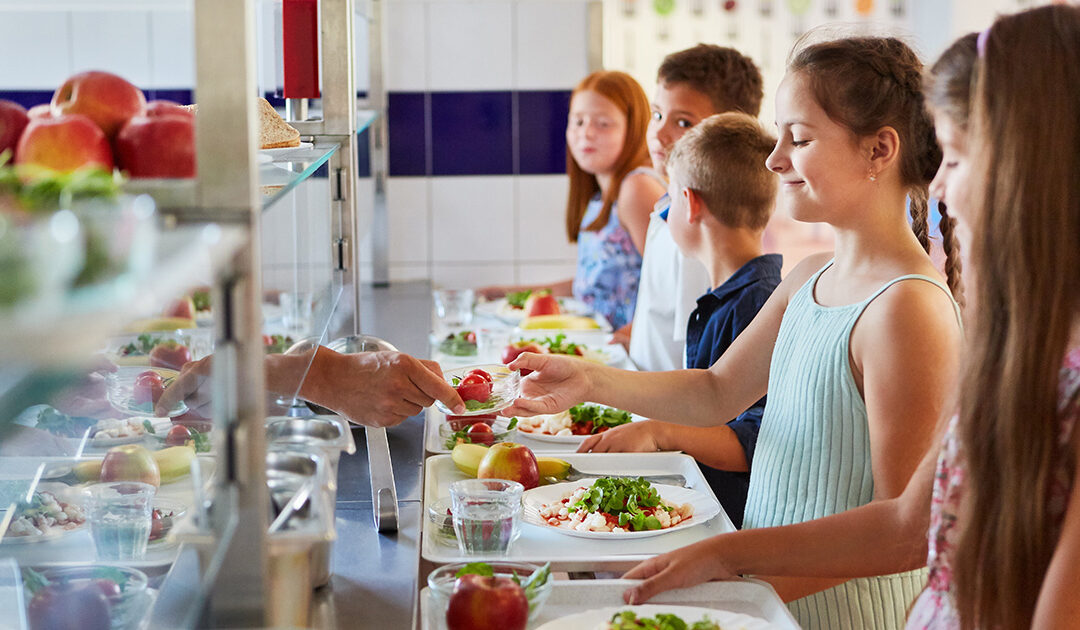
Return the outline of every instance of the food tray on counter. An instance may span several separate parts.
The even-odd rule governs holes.
[[[744,580],[705,583],[689,588],[665,592],[651,599],[648,604],[669,604],[677,606],[694,606],[745,614],[765,620],[771,630],[797,630],[799,626],[771,586],[764,581]],[[537,617],[528,627],[533,630],[545,624],[567,616],[595,609],[626,606],[621,598],[624,590],[636,582],[629,580],[555,580],[550,595]],[[442,630],[446,627],[443,610],[435,610],[434,601],[429,588],[423,588],[419,598],[421,630]]]
[[[538,438],[529,433],[519,430],[514,432],[512,439],[506,441],[523,444],[535,452],[543,454],[560,453],[575,453],[583,440],[582,436],[573,436],[577,439],[554,439],[554,436],[542,436]],[[425,449],[428,453],[441,454],[449,453],[450,449],[446,448],[444,437],[440,436],[440,425],[445,421],[446,415],[431,406],[427,411],[425,417]],[[644,420],[643,417],[632,414],[634,421]]]
[[[574,537],[561,533],[554,528],[543,528],[522,522],[519,537],[512,546],[506,560],[538,563],[551,562],[554,570],[562,571],[625,570],[650,557],[676,549],[721,533],[735,531],[731,521],[722,508],[718,514],[706,522],[692,527],[638,540],[599,540]],[[687,479],[686,487],[700,491],[716,499],[693,457],[679,453],[631,453],[567,454],[559,455],[582,472],[628,475],[680,474]],[[449,483],[468,477],[457,469],[449,455],[434,455],[425,460],[424,511],[436,501],[449,496]],[[457,547],[440,542],[431,519],[424,518],[420,555],[428,561],[439,564],[474,560],[482,556],[464,556]]]
[[[2,555],[12,557],[21,564],[46,565],[77,565],[98,563],[88,525],[58,536],[38,541],[29,540],[4,543]],[[138,560],[123,560],[115,563],[141,570],[150,575],[167,570],[174,560],[178,551],[177,545],[163,540],[148,544],[145,557]],[[170,483],[162,484],[155,494],[155,503],[159,499],[184,506],[185,513],[180,520],[191,518],[195,511],[195,488],[188,474]],[[210,488],[215,470],[215,457],[201,453],[198,457],[200,479],[199,486],[204,493]],[[0,506],[0,521],[3,517],[3,511],[9,506]],[[74,492],[85,485],[72,486]]]

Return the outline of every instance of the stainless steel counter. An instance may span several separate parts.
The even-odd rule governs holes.
[[[422,515],[421,497],[424,418],[421,414],[387,431],[397,488],[399,513],[399,531],[395,534],[380,534],[375,529],[364,430],[354,430],[357,447],[356,455],[342,457],[339,470],[336,524],[338,538],[334,546],[331,584],[317,592],[314,627],[395,630],[412,628],[418,584],[419,538]],[[423,358],[427,356],[431,308],[431,288],[427,282],[399,283],[389,288],[364,288],[361,297],[362,332],[386,339],[404,352]]]

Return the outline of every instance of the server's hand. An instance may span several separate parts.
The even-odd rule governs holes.
[[[302,398],[331,409],[355,423],[367,426],[382,427],[395,425],[419,413],[437,399],[457,413],[463,413],[466,407],[457,392],[444,380],[440,366],[436,362],[418,359],[402,353],[385,351],[355,354],[340,354],[323,347],[319,348],[300,393]]]

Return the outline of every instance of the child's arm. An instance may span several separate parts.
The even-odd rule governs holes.
[[[514,369],[528,368],[535,371],[522,382],[523,396],[504,415],[530,415],[559,412],[586,400],[633,411],[648,417],[691,426],[715,426],[740,414],[766,393],[771,356],[782,317],[790,296],[829,259],[829,254],[809,258],[789,273],[753,320],[718,361],[707,370],[696,369],[665,372],[633,372],[611,368],[572,358],[527,353],[520,356],[510,366]]]
[[[630,570],[623,578],[645,580],[623,594],[626,602],[637,605],[667,590],[692,586],[709,580],[726,579],[744,574],[759,575],[819,576],[823,578],[846,578],[889,574],[925,566],[931,495],[937,452],[935,448],[926,454],[910,482],[898,498],[880,501],[824,518],[782,527],[751,529],[720,535],[647,560]]]
[[[577,452],[630,452],[683,451],[701,463],[718,470],[737,472],[748,472],[764,405],[754,406],[726,425],[710,427],[692,427],[654,420],[640,421],[614,428],[586,439],[579,448]]]
[[[665,192],[664,188],[652,177],[642,173],[630,176],[624,179],[620,187],[615,208],[620,222],[629,235],[635,247],[640,254],[644,253],[647,230],[651,214],[657,201]]]
[[[1053,629],[1075,628],[1080,615],[1080,599],[1075,594],[1080,591],[1080,483],[1074,478],[1071,492],[1061,534],[1045,576],[1037,601],[1031,627]],[[1074,430],[1073,441],[1074,454],[1080,459],[1080,431]]]

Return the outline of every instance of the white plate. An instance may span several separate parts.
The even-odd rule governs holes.
[[[658,614],[675,614],[689,625],[706,618],[720,625],[725,630],[768,630],[774,626],[764,619],[740,613],[703,607],[660,604],[647,604],[643,605],[601,608],[570,615],[546,623],[535,630],[597,630],[604,627],[614,614],[625,611],[633,611],[640,617],[653,617]]]
[[[575,537],[615,540],[637,539],[657,536],[685,529],[707,522],[720,512],[720,505],[713,496],[693,489],[659,484],[653,484],[665,502],[676,505],[691,503],[695,509],[692,517],[666,529],[616,533],[609,532],[580,531],[549,525],[540,515],[539,511],[542,505],[556,502],[580,487],[592,487],[588,480],[537,487],[525,492],[522,498],[523,505],[522,518],[523,522]]]
[[[469,416],[495,414],[511,405],[520,395],[520,372],[513,370],[509,370],[506,366],[494,364],[485,364],[467,366],[445,371],[443,376],[447,382],[452,384],[452,378],[462,379],[471,371],[475,369],[481,369],[487,372],[493,378],[493,389],[490,396],[499,400],[491,407],[455,414],[440,401],[436,400],[435,405],[439,410],[448,415]]]
[[[262,149],[258,150],[260,154],[270,156],[272,160],[283,157],[295,152],[309,150],[313,148],[313,143],[309,142],[301,142],[298,146],[292,147]]]
[[[521,429],[520,425],[523,419],[519,419],[518,436],[542,442],[573,445],[579,445],[589,436],[581,435],[554,435],[543,433],[529,432]],[[636,422],[647,419],[636,414],[631,414],[631,421]]]
[[[476,303],[474,310],[476,314],[495,318],[512,325],[517,325],[525,316],[524,310],[511,307],[505,297],[494,300]],[[557,297],[562,314],[588,315],[592,312],[587,305],[582,302],[570,297]]]
[[[137,435],[122,437],[110,438],[100,437],[93,437],[87,442],[88,446],[95,448],[106,448],[119,445],[141,442],[145,440],[149,434],[145,430]],[[153,426],[159,419],[149,416],[134,416],[126,419],[141,427],[144,420],[149,420]]]

